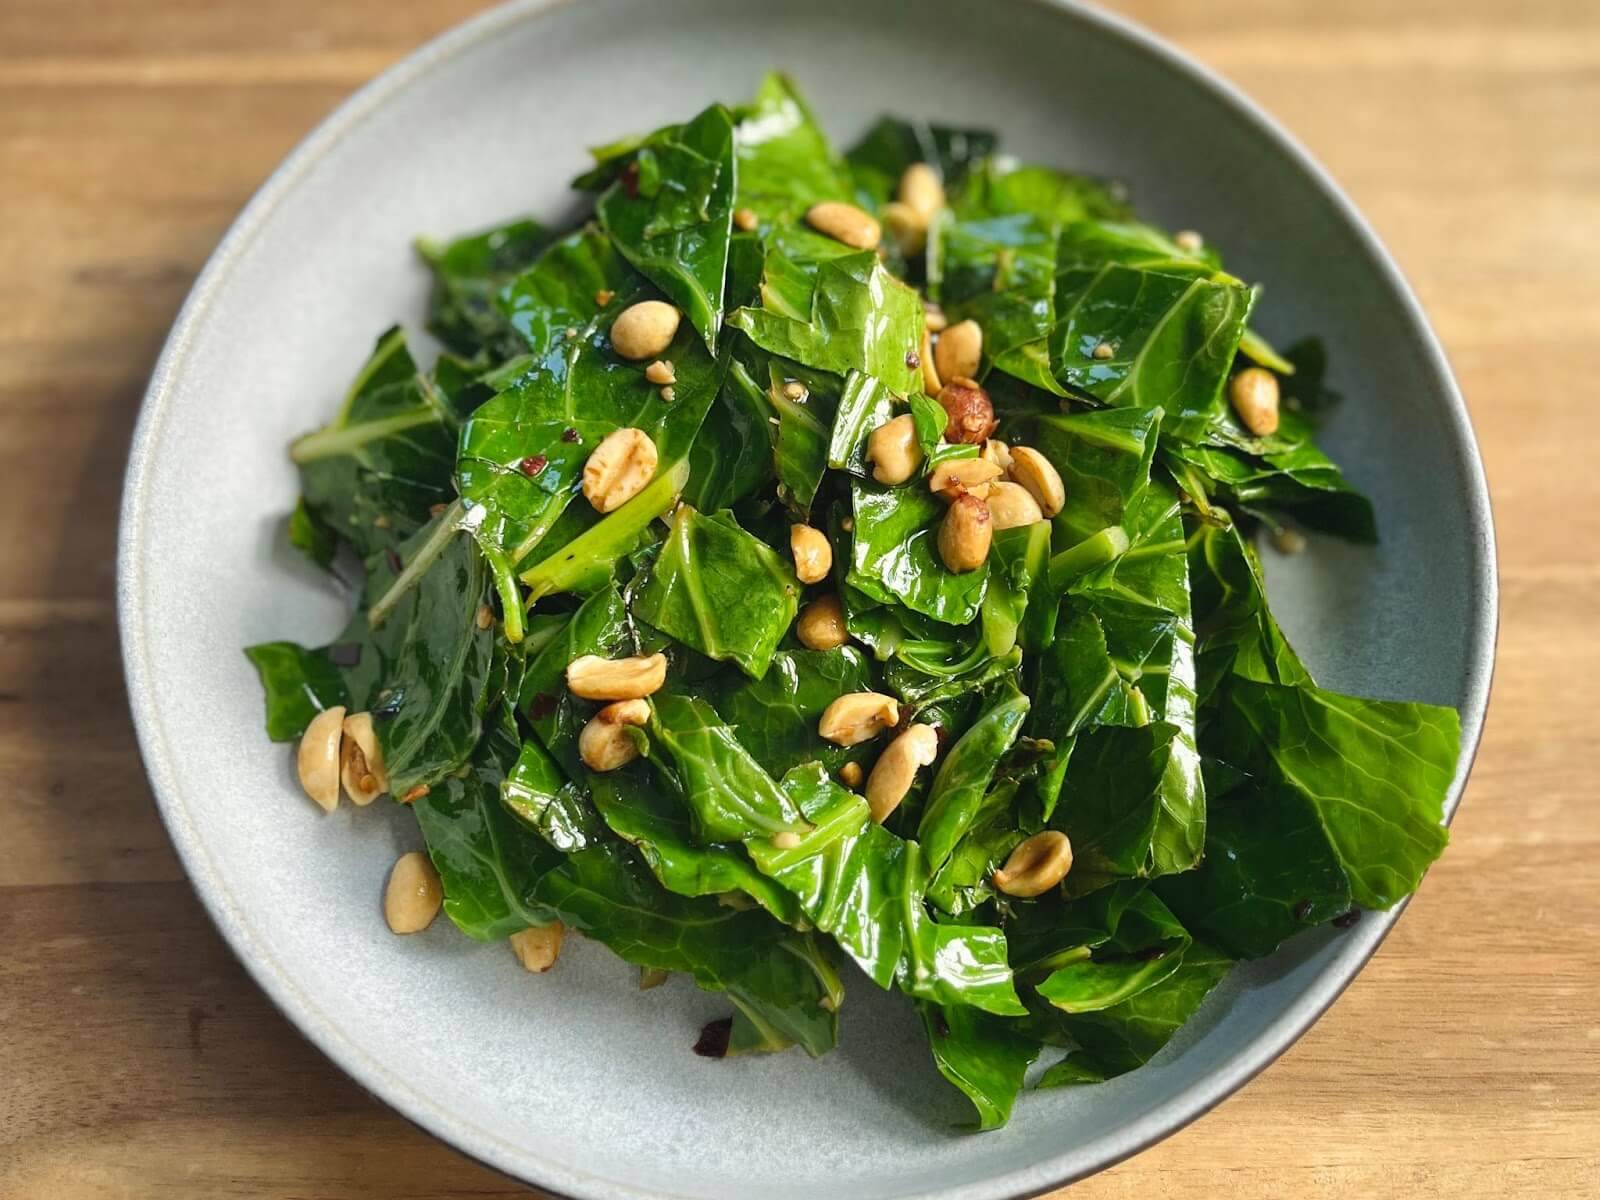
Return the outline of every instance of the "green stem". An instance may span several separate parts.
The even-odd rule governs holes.
[[[1060,592],[1075,578],[1117,559],[1129,549],[1130,541],[1122,526],[1110,526],[1053,556],[1049,566],[1049,584],[1052,590]]]
[[[416,584],[448,547],[451,539],[458,531],[459,523],[464,513],[464,503],[458,499],[440,515],[434,530],[401,571],[385,593],[368,610],[368,624],[373,629],[377,629],[407,591]]]

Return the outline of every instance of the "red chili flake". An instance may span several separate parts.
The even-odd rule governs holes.
[[[905,354],[905,363],[908,368],[912,369],[916,369],[920,367],[920,357],[917,351],[911,350]]]
[[[640,170],[637,160],[633,160],[624,169],[621,176],[621,180],[625,190],[630,198],[637,198],[638,193]]]
[[[721,1059],[726,1056],[731,1038],[732,1018],[723,1018],[709,1022],[705,1025],[693,1047],[694,1053],[704,1057]]]
[[[1353,909],[1333,919],[1332,924],[1338,928],[1345,929],[1352,927],[1359,921],[1361,914],[1360,909]]]
[[[554,713],[558,703],[557,697],[549,694],[541,693],[536,695],[530,705],[529,712],[530,718],[534,720],[542,720]]]
[[[1302,922],[1308,919],[1313,909],[1313,904],[1311,900],[1307,899],[1302,901],[1296,905],[1293,914],[1295,919]]]
[[[549,463],[545,455],[540,454],[526,457],[520,461],[519,467],[522,473],[530,478],[535,477],[543,471]]]
[[[566,443],[576,443],[579,439],[579,432],[574,428],[568,427],[563,430],[560,436],[561,440]]]
[[[446,509],[447,505],[443,503],[435,503],[429,507],[429,511],[430,515],[436,517],[443,513]]]
[[[400,802],[410,804],[425,797],[430,794],[431,788],[425,784],[418,784],[400,797]]]
[[[404,564],[398,553],[392,546],[385,549],[386,560],[392,571],[399,575],[403,570]]]

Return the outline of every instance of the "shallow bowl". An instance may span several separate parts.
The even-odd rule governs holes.
[[[284,636],[319,645],[340,628],[345,601],[283,546],[279,528],[297,492],[284,444],[325,420],[379,331],[397,317],[417,329],[427,288],[409,239],[570,208],[566,182],[587,163],[584,148],[749,92],[768,67],[791,70],[841,142],[884,109],[997,128],[1014,154],[1129,180],[1142,209],[1166,226],[1198,228],[1228,252],[1230,269],[1267,287],[1264,332],[1281,340],[1319,331],[1348,400],[1329,426],[1327,445],[1378,506],[1384,541],[1374,550],[1315,540],[1310,554],[1269,564],[1274,607],[1321,681],[1340,690],[1453,704],[1462,710],[1465,754],[1448,806],[1453,813],[1479,735],[1492,661],[1496,607],[1492,530],[1484,480],[1466,413],[1435,339],[1389,256],[1320,167],[1244,97],[1169,47],[1117,19],[1060,3],[934,0],[912,9],[891,0],[680,0],[676,3],[525,0],[474,19],[408,58],[347,101],[277,170],[237,221],[193,289],[151,380],[128,471],[120,550],[120,610],[130,697],[155,795],[202,902],[258,982],[305,1034],[363,1085],[440,1138],[520,1179],[572,1197],[993,1198],[1032,1194],[1102,1168],[1184,1125],[1271,1063],[1334,1000],[1376,948],[1398,913],[1300,937],[1274,957],[1237,970],[1166,1050],[1145,1068],[1102,1086],[1024,1096],[1006,1130],[975,1137],[952,1132],[964,1102],[939,1081],[909,1007],[857,981],[838,1052],[814,1063],[796,1054],[711,1063],[688,1053],[700,1025],[726,1006],[682,981],[640,994],[632,971],[596,944],[575,944],[554,973],[530,980],[504,948],[473,945],[442,920],[420,937],[390,937],[379,914],[383,880],[398,851],[419,844],[414,820],[395,805],[319,817],[296,790],[287,755],[263,737],[261,695],[240,647]]]

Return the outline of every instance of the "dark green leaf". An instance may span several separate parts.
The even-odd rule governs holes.
[[[918,831],[930,870],[937,872],[972,825],[982,805],[998,763],[1015,741],[1031,702],[1007,679],[992,692],[981,715],[945,753],[936,773]]]
[[[267,733],[274,742],[296,741],[317,714],[327,708],[348,704],[348,694],[342,675],[323,649],[310,650],[290,642],[272,642],[249,647],[245,653],[257,670],[265,695]]]
[[[913,611],[947,624],[966,625],[978,615],[988,578],[988,566],[958,574],[946,569],[937,549],[938,530],[946,505],[924,487],[912,486],[889,488],[867,481],[851,479],[855,527],[848,583],[882,604],[898,602]]]
[[[1008,1121],[1015,1099],[1023,1087],[1025,1072],[1041,1051],[1039,1042],[1025,1035],[1017,1022],[995,1017],[966,1006],[943,1007],[923,1002],[919,1006],[936,1064],[944,1078],[963,1092],[974,1106],[978,1130],[998,1129]]]
[[[779,650],[773,657],[768,671],[757,681],[737,674],[708,695],[725,721],[733,727],[740,742],[770,775],[778,777],[803,762],[818,761],[834,772],[847,761],[859,761],[870,754],[870,747],[839,747],[817,735],[817,725],[823,711],[839,695],[872,689],[872,675],[860,650],[848,645],[830,650]]]
[[[494,361],[514,355],[520,348],[520,341],[495,303],[496,296],[510,280],[533,263],[550,239],[548,231],[534,220],[524,219],[442,243],[419,237],[416,248],[434,276],[427,321],[427,329],[451,349],[470,358],[486,353]]]

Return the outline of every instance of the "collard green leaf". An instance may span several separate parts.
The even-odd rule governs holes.
[[[412,805],[444,889],[444,911],[462,932],[479,941],[497,940],[525,928],[549,923],[554,915],[530,898],[540,878],[561,859],[549,844],[513,818],[501,803],[501,788],[520,749],[513,724],[497,722],[475,753],[467,771],[445,777]]]
[[[854,533],[848,584],[883,604],[896,603],[945,624],[966,625],[978,615],[988,578],[988,563],[976,570],[957,574],[946,568],[937,551],[938,528],[946,510],[944,504],[923,486],[890,487],[852,478]]]
[[[805,101],[791,80],[777,73],[765,76],[751,104],[741,111],[735,134],[738,183],[736,205],[754,210],[765,222],[797,218],[814,203],[825,200],[851,200],[852,192],[847,171],[837,158]]]
[[[1049,1083],[1079,1082],[1097,1075],[1105,1079],[1132,1070],[1149,1061],[1194,1014],[1206,997],[1233,965],[1226,955],[1198,941],[1184,952],[1178,968],[1158,984],[1106,1009],[1078,1014],[1057,1013],[1053,1020],[1054,1027],[1068,1035],[1079,1047],[1067,1061],[1079,1063],[1077,1069],[1059,1071]]]
[[[338,415],[325,428],[299,438],[291,446],[291,456],[301,470],[302,504],[310,517],[352,545],[361,558],[398,546],[427,522],[432,508],[455,499],[451,484],[456,430],[418,374],[401,330],[397,326],[380,338],[373,353],[350,388]]]
[[[501,790],[501,798],[509,812],[558,851],[572,853],[599,843],[604,837],[603,827],[584,789],[567,778],[550,754],[538,741],[528,740],[521,743],[517,756],[505,778]]]
[[[729,514],[702,515],[688,506],[680,506],[673,519],[672,529],[644,587],[640,589],[631,606],[638,617],[710,658],[732,661],[754,678],[763,676],[778,643],[796,615],[800,586],[791,566],[770,547],[743,530]]]
[[[1119,885],[1128,892],[1127,902],[1108,910],[1115,914],[1102,935],[1079,941],[1082,932],[1074,931],[1056,954],[1061,961],[1036,986],[1037,993],[1059,1011],[1076,1014],[1107,1010],[1163,982],[1180,968],[1183,955],[1193,940],[1186,929],[1154,893],[1141,885]],[[1079,949],[1088,949],[1088,955],[1073,955]]]
[[[733,128],[729,113],[720,105],[713,105],[683,126],[640,149],[632,165],[599,197],[597,216],[623,256],[682,310],[713,352],[722,320],[735,186]]]
[[[764,308],[740,308],[728,318],[760,348],[813,368],[843,376],[853,369],[875,377],[900,396],[920,388],[920,372],[915,366],[923,332],[923,309],[917,293],[889,274],[872,251],[844,255],[817,266],[809,321]]]
[[[577,736],[597,706],[574,697],[565,685],[565,672],[569,663],[585,655],[613,657],[630,652],[626,611],[620,593],[612,586],[590,596],[568,619],[562,630],[529,660],[522,681],[518,706],[543,745],[572,777],[581,779],[583,768],[577,756]]]
[[[964,220],[1023,214],[1057,228],[1090,218],[1120,219],[1130,214],[1119,185],[1038,165],[1017,165],[1000,158],[990,158],[973,168],[950,200],[957,217]]]
[[[934,166],[948,189],[957,186],[976,162],[993,154],[999,145],[997,135],[990,130],[954,127],[888,116],[880,118],[845,155],[857,192],[870,211],[895,197],[902,175],[911,164],[924,163]]]
[[[1015,1100],[1023,1086],[1025,1073],[1040,1051],[1040,1042],[1027,1036],[1017,1022],[998,1018],[965,1006],[944,1007],[922,1002],[919,1006],[936,1065],[945,1079],[964,1093],[971,1102],[976,1114],[976,1127],[980,1130],[998,1129],[1008,1121]]]
[[[730,507],[773,480],[775,469],[772,453],[773,434],[769,419],[771,411],[765,379],[757,379],[744,364],[736,359],[730,363],[718,395],[692,446],[689,459],[689,475],[683,499],[699,510],[709,512]]]
[[[1058,273],[1055,297],[1056,325],[1051,337],[1051,359],[1057,381],[1105,406],[1163,410],[1162,435],[1198,441],[1231,418],[1223,392],[1255,295],[1241,284],[1107,265],[1098,268],[1067,266]],[[1095,350],[1102,345],[1111,346],[1110,358],[1095,357]]]
[[[925,850],[930,870],[939,870],[971,827],[980,810],[999,761],[1007,753],[1020,731],[1031,701],[1009,680],[1005,680],[993,691],[979,717],[944,754],[934,779],[918,830],[918,838]]]
[[[1454,777],[1459,744],[1459,718],[1455,710],[1432,705],[1346,696],[1310,686],[1286,687],[1236,680],[1230,683],[1224,711],[1231,727],[1223,739],[1224,758],[1247,769],[1259,765],[1263,774],[1300,792],[1314,809],[1336,857],[1346,871],[1355,903],[1374,909],[1386,909],[1416,889],[1423,874],[1448,843],[1448,831],[1441,825],[1443,800]]]
[[[311,512],[302,495],[286,522],[286,535],[290,543],[316,565],[325,569],[331,566],[337,550],[338,540],[336,531]]]
[[[794,803],[765,771],[708,703],[695,697],[662,692],[652,698],[651,739],[673,759],[683,790],[683,799],[693,823],[696,839],[703,843],[732,842],[802,830],[807,826]]]
[[[1280,782],[1251,780],[1220,798],[1208,794],[1206,856],[1197,869],[1157,881],[1157,891],[1190,930],[1240,958],[1256,958],[1271,953],[1286,937],[1344,914],[1353,906],[1348,878],[1334,853],[1311,802],[1298,789]]]
[[[1029,601],[1035,589],[1047,580],[1051,527],[1047,520],[998,531],[994,534],[990,554],[990,579],[981,608],[982,629],[985,649],[995,657],[1008,653],[1016,644]],[[1054,603],[1055,596],[1041,596],[1041,603]]]
[[[760,872],[738,844],[707,843],[691,820],[692,810],[681,795],[670,794],[664,776],[658,773],[652,778],[643,764],[635,764],[620,770],[601,774],[589,772],[587,778],[594,805],[611,830],[634,846],[645,863],[668,890],[683,896],[715,896],[744,893],[784,924],[795,925],[801,913],[793,895]]]
[[[296,741],[317,714],[327,708],[348,704],[348,693],[340,671],[329,658],[326,650],[305,648],[291,642],[271,642],[248,647],[245,653],[257,670],[265,695],[267,733],[274,742]]]
[[[818,973],[821,961],[808,937],[785,928],[760,908],[732,909],[711,899],[682,897],[666,891],[629,850],[615,843],[574,853],[540,879],[533,898],[555,912],[568,927],[606,945],[626,961],[644,967],[688,974],[705,990],[723,991],[756,1027],[776,1029],[815,1057],[836,1042],[838,981]]]
[[[1060,546],[1072,545],[1110,526],[1121,525],[1132,501],[1148,485],[1161,415],[1146,410],[1103,410],[1032,417],[1019,424],[1024,439],[1053,464],[1062,477],[1067,502],[1054,520]]]
[[[868,746],[840,747],[819,737],[816,727],[824,709],[841,694],[872,690],[872,673],[860,649],[847,645],[829,650],[780,650],[773,656],[769,669],[759,680],[741,675],[726,678],[708,694],[723,719],[734,728],[737,738],[768,773],[777,778],[801,763],[817,761],[833,772],[848,761],[860,761],[872,752]]]
[[[975,220],[940,222],[929,236],[935,241],[930,251],[930,291],[942,303],[952,321],[975,319],[983,329],[985,357],[995,368],[1057,395],[1065,394],[1051,367],[1049,338],[1055,319],[1056,239],[1053,226],[1026,213]]]
[[[471,359],[483,355],[495,362],[510,357],[521,350],[521,343],[494,299],[510,280],[533,263],[550,239],[549,231],[533,219],[521,219],[444,243],[420,237],[415,246],[434,276],[426,328],[452,350]]]
[[[1025,819],[1017,807],[1018,783],[1014,780],[1002,780],[994,785],[979,807],[966,834],[960,840],[943,866],[936,871],[928,889],[928,900],[945,911],[959,917],[970,912],[993,896],[991,876],[1027,834],[1021,826]]]
[[[588,456],[605,437],[623,427],[639,428],[652,438],[663,468],[688,457],[692,443],[721,385],[722,366],[708,354],[692,327],[683,326],[663,356],[673,361],[676,378],[671,401],[644,377],[645,364],[621,360],[609,346],[608,327],[622,309],[645,294],[633,273],[617,259],[604,235],[586,230],[556,245],[510,289],[530,297],[529,341],[535,348],[535,365],[477,410],[462,431],[456,473],[462,498],[485,508],[492,519],[481,524],[479,538],[497,543],[516,566],[537,546],[574,496]],[[615,287],[615,295],[604,309],[596,308],[593,289]]]
[[[827,466],[865,479],[871,475],[871,468],[866,459],[867,442],[871,432],[895,416],[893,396],[879,380],[853,371],[847,376],[835,414],[827,450]]]
[[[1272,617],[1266,603],[1264,584],[1255,554],[1235,528],[1196,523],[1189,554],[1195,628],[1197,632],[1197,693],[1203,704],[1229,674],[1264,683],[1279,683],[1291,686],[1312,684],[1313,680]]]

